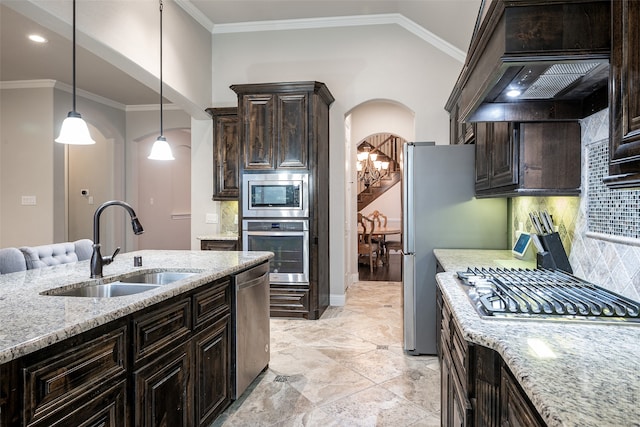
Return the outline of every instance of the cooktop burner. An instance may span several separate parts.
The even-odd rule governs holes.
[[[639,303],[559,270],[534,269],[468,268],[467,271],[457,273],[469,298],[478,312],[482,316],[509,318],[528,318],[534,320],[544,319],[561,320],[585,320],[619,322],[628,321],[640,324],[640,303]]]

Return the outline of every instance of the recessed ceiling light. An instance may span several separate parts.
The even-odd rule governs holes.
[[[512,97],[516,97],[520,95],[521,93],[522,92],[516,89],[512,89],[507,92],[507,96]]]
[[[47,39],[37,34],[31,34],[27,37],[32,41],[38,43],[46,43],[47,41]]]

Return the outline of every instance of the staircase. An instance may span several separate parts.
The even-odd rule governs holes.
[[[402,145],[405,141],[400,137],[387,133],[374,134],[362,142],[358,146],[359,152],[363,146],[369,147],[370,152],[374,152],[389,158],[389,168],[386,174],[379,180],[367,186],[360,179],[358,183],[357,208],[359,212],[395,185],[402,180],[402,173],[400,169],[400,154],[402,150]]]

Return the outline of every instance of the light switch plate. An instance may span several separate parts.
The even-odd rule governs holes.
[[[217,224],[218,222],[218,214],[214,213],[207,213],[205,222],[208,224]]]
[[[21,204],[24,205],[36,205],[36,196],[22,196],[21,199]]]

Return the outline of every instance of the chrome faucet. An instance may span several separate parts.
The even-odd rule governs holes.
[[[132,220],[132,226],[134,234],[139,235],[144,232],[143,228],[138,219],[135,212],[131,206],[125,202],[114,200],[103,203],[94,213],[93,232],[93,251],[90,263],[91,271],[91,278],[99,278],[103,277],[103,266],[111,263],[119,252],[121,247],[117,247],[113,254],[110,256],[101,256],[100,247],[101,247],[99,234],[100,216],[103,210],[109,206],[115,205],[120,206],[127,210]]]

